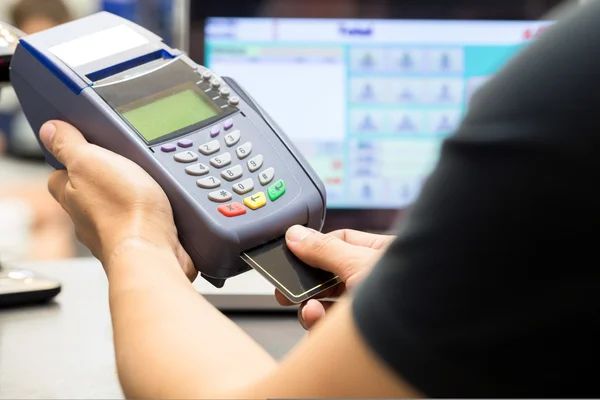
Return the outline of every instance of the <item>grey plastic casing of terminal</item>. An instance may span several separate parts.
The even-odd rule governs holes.
[[[196,80],[202,89],[210,94],[210,82],[202,82],[202,74],[209,70],[194,62],[184,54],[167,46],[160,37],[129,21],[104,11],[21,39],[13,58],[11,68],[11,81],[27,118],[35,133],[49,120],[63,120],[77,127],[89,142],[124,156],[139,165],[162,187],[171,203],[181,242],[200,274],[218,288],[224,285],[225,280],[251,269],[241,258],[240,254],[281,238],[290,226],[298,224],[321,231],[325,218],[326,202],[325,187],[315,172],[278,126],[256,102],[232,78],[222,77],[220,88],[228,87],[232,95],[240,98],[239,104],[228,106],[226,100],[216,99],[220,107],[226,109],[224,115],[192,130],[155,142],[148,142],[114,108],[120,96],[143,96],[145,90],[160,90],[161,86]],[[197,146],[211,140],[210,127],[232,118],[234,125],[243,135],[242,143],[251,142],[253,146],[252,154],[263,154],[264,168],[271,167],[277,172],[274,181],[283,180],[287,186],[285,195],[261,208],[233,218],[226,217],[218,211],[218,207],[185,171],[181,164],[174,161],[173,154],[161,151],[161,146],[183,138],[191,140]],[[57,46],[110,29],[124,26],[144,38],[145,44],[79,65],[70,65],[51,51]],[[56,169],[65,168],[46,151],[47,162]],[[245,176],[251,176],[246,163],[236,159],[234,147],[234,162],[243,166]],[[241,202],[244,196],[234,196],[233,201]],[[268,188],[258,186],[254,192]],[[282,101],[286,93],[282,87]]]

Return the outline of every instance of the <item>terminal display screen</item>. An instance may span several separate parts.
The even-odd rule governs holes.
[[[193,84],[166,91],[145,99],[126,105],[118,110],[121,114],[142,136],[146,141],[151,142],[207,120],[220,114],[222,111]]]

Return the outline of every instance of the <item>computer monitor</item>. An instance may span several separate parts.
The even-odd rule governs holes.
[[[517,18],[520,14],[515,12],[512,20],[474,19],[312,18],[234,17],[228,15],[204,19],[203,45],[203,63],[220,74],[233,77],[240,82],[277,122],[311,163],[326,184],[329,215],[340,221],[333,224],[360,229],[382,230],[390,226],[397,210],[407,209],[419,194],[424,181],[437,163],[440,147],[444,139],[454,132],[468,108],[472,94],[549,25],[550,21]]]

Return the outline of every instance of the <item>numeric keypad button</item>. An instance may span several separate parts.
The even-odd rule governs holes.
[[[263,155],[257,155],[248,161],[247,164],[248,168],[250,172],[255,172],[260,169],[263,165],[264,159]]]
[[[275,170],[271,167],[259,173],[259,182],[264,186],[270,183],[273,179],[275,174]]]
[[[224,153],[212,158],[209,163],[216,168],[221,168],[231,164],[232,158],[231,154],[229,153]]]
[[[202,178],[197,181],[197,185],[201,188],[206,189],[213,189],[218,187],[221,185],[221,181],[217,178],[211,176],[211,177]]]
[[[204,164],[200,163],[189,166],[185,170],[188,175],[197,176],[201,176],[206,174],[209,172],[209,168]]]
[[[225,136],[224,139],[227,146],[230,147],[235,145],[239,142],[241,137],[241,133],[240,130],[235,130]]]
[[[247,157],[251,154],[252,150],[252,143],[250,142],[246,142],[246,143],[237,148],[236,151],[237,156],[239,159],[243,159]]]
[[[195,153],[191,151],[184,151],[186,152],[181,152],[174,155],[175,162],[176,161],[180,163],[189,163],[194,162],[198,160],[198,155]]]
[[[223,190],[219,190],[209,193],[208,197],[211,201],[220,203],[225,202],[232,200],[233,196],[231,193],[226,190],[222,189]]]
[[[210,155],[215,153],[219,151],[220,149],[220,145],[218,140],[213,140],[213,141],[206,143],[198,147],[199,152],[205,155]]]
[[[230,182],[240,178],[243,174],[243,170],[242,166],[238,165],[233,167],[232,167],[222,172],[221,175],[225,180],[230,181]]]
[[[233,191],[240,195],[241,195],[245,194],[254,190],[254,184],[253,179],[249,178],[242,181],[233,185]]]

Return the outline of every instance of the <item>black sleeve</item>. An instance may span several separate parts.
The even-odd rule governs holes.
[[[362,337],[380,359],[421,392],[430,397],[571,397],[599,397],[597,360],[600,355],[600,263],[598,258],[600,219],[600,85],[600,2],[594,2],[554,25],[481,89],[458,132],[444,142],[440,161],[408,215],[400,222],[398,238],[355,295],[353,314]]]

